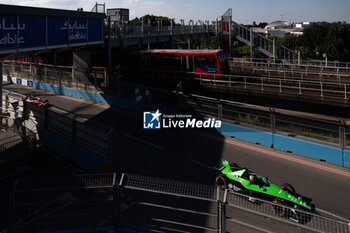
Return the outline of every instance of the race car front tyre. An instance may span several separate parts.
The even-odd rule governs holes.
[[[282,205],[283,200],[280,198],[275,198],[273,201],[274,205],[273,203],[272,208],[275,214],[281,217],[284,217],[286,213],[286,211],[285,207],[281,206],[278,205]]]
[[[215,182],[217,187],[224,189],[228,188],[227,187],[227,182],[228,184],[227,180],[228,181],[226,176],[222,174],[221,174],[217,176]]]
[[[287,192],[292,195],[296,195],[294,194],[296,193],[294,188],[291,184],[287,183],[283,183],[285,184],[282,184],[281,189],[285,190]]]

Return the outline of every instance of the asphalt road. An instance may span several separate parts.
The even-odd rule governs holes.
[[[277,184],[287,182],[293,184],[297,192],[305,196],[312,198],[314,203],[321,214],[327,212],[332,215],[336,215],[344,219],[350,219],[350,204],[349,200],[350,186],[350,174],[349,170],[288,154],[231,139],[227,139],[216,133],[209,132],[178,130],[174,131],[158,130],[142,130],[142,114],[111,108],[107,105],[48,93],[11,84],[12,85],[4,85],[4,89],[24,94],[33,94],[49,100],[52,105],[87,116],[92,120],[98,120],[115,126],[115,132],[113,136],[113,162],[115,170],[132,173],[207,184],[214,184],[215,173],[203,165],[215,166],[223,159],[236,162],[241,166],[257,172],[264,176],[268,176],[270,181]]]

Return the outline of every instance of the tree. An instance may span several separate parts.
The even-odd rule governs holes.
[[[292,35],[288,35],[284,38],[278,41],[278,42],[295,51],[299,50],[305,56],[314,59],[323,59],[322,55],[325,53],[330,60],[350,61],[350,24],[332,23],[323,22],[314,24],[308,28],[304,29],[303,35],[299,36]]]

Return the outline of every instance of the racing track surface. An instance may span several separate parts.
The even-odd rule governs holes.
[[[142,114],[111,108],[106,105],[64,96],[58,96],[51,93],[47,93],[33,89],[12,84],[6,84],[2,87],[7,90],[27,95],[29,93],[49,100],[52,105],[87,116],[91,119],[102,121],[114,125],[116,130],[113,136],[113,161],[115,170],[131,173],[208,184],[214,184],[215,173],[203,165],[216,166],[221,158],[238,163],[241,166],[257,172],[264,176],[268,176],[270,181],[279,185],[285,182],[292,183],[297,192],[305,196],[312,198],[314,203],[321,214],[325,211],[341,217],[345,220],[350,219],[350,204],[349,200],[350,190],[350,169],[344,169],[285,153],[277,153],[273,150],[231,139],[226,139],[217,134],[206,132],[192,132],[184,130],[167,131],[163,130],[142,130]]]

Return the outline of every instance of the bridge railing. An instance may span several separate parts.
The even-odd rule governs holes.
[[[290,66],[299,67],[303,67],[313,69],[317,69],[319,70],[323,68],[324,69],[334,70],[338,69],[340,70],[349,71],[350,69],[350,63],[346,62],[332,61],[327,61],[327,65],[324,60],[301,60],[300,63],[293,63],[287,64],[283,63],[283,61],[279,59],[276,59],[275,64],[271,59],[267,58],[240,58],[230,57],[229,60],[230,62],[234,61],[246,63],[251,64],[262,64],[262,65],[266,64],[270,66],[285,67],[292,67]]]
[[[322,216],[316,212],[304,211],[298,208],[287,206],[263,199],[257,198],[251,199],[250,196],[217,188],[213,185],[192,183],[153,177],[123,173],[115,173],[113,174],[105,174],[83,175],[71,177],[58,177],[34,179],[18,179],[14,185],[11,194],[11,207],[9,227],[9,232],[23,232],[43,230],[48,231],[57,231],[86,229],[107,231],[132,229],[146,231],[170,229],[174,231],[207,232],[298,232],[326,232],[349,233],[349,223]]]
[[[178,26],[166,26],[160,27],[154,26],[144,25],[144,27],[140,26],[135,26],[129,25],[126,30],[122,30],[116,26],[111,26],[111,37],[116,39],[127,38],[137,38],[159,36],[165,36],[187,34],[191,34],[208,33],[213,31],[212,27],[208,27],[207,25],[196,25],[190,26],[186,25]]]
[[[320,79],[324,77],[333,77],[333,79],[338,79],[338,80],[347,78],[350,79],[350,68],[344,67],[322,66],[317,65],[293,64],[275,63],[265,60],[249,61],[245,59],[235,58],[231,58],[229,61],[229,66],[235,68],[231,70],[231,73],[239,74],[245,71],[254,74],[255,71],[265,71],[265,76],[266,75],[273,72],[278,73],[274,76],[286,76],[294,78],[308,78],[308,76],[313,76]],[[259,74],[264,74],[260,72]]]

